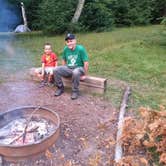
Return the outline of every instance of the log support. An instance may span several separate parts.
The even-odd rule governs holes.
[[[92,76],[87,76],[85,80],[84,81],[80,81],[80,85],[79,88],[81,91],[85,91],[91,93],[103,94],[106,91],[107,87],[107,79],[105,78],[96,77]],[[72,82],[71,78],[63,78],[63,82],[65,87],[70,87],[71,89],[71,82]],[[36,68],[31,68],[29,74],[30,72],[31,79],[34,80],[38,81],[40,80],[36,77],[34,72]]]

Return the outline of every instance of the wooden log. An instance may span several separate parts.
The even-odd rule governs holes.
[[[87,76],[85,80],[84,81],[80,81],[80,87],[79,85],[80,90],[92,93],[97,93],[101,94],[105,92],[106,91],[107,81],[105,78],[94,77],[92,76]],[[71,78],[62,78],[63,80],[64,86],[68,87],[72,87],[71,86],[72,81]]]
[[[123,98],[120,109],[119,118],[118,125],[118,129],[116,139],[115,154],[115,159],[113,159],[117,162],[121,159],[123,155],[122,148],[122,143],[120,139],[121,139],[122,135],[124,120],[124,118],[126,110],[127,104],[129,97],[130,93],[131,95],[131,90],[129,86],[125,89],[125,91],[123,97]]]
[[[80,85],[79,87],[80,91],[85,91],[89,93],[93,93],[102,94],[106,91],[107,87],[107,79],[105,78],[96,77],[92,76],[87,76],[85,80],[81,81],[80,80]],[[69,87],[71,88],[72,79],[70,78],[65,78],[63,77],[62,79],[65,87]],[[40,79],[35,76],[35,72],[34,72],[36,68],[31,68],[29,74],[30,72],[31,79],[34,80],[38,81]]]
[[[29,71],[28,71],[31,79],[36,81],[40,81],[38,77],[35,75],[35,70],[38,68],[30,68]]]

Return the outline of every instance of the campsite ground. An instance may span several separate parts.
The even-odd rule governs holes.
[[[165,69],[165,31],[163,26],[159,25],[154,26],[123,28],[118,28],[110,32],[80,34],[76,34],[79,42],[87,48],[90,58],[90,68],[89,73],[94,76],[105,77],[109,82],[106,93],[101,97],[94,96],[83,93],[81,97],[75,101],[70,101],[70,91],[66,92],[58,98],[54,98],[54,89],[47,87],[40,89],[36,83],[29,80],[25,79],[24,75],[24,70],[41,65],[40,60],[43,45],[47,40],[52,44],[56,52],[60,57],[64,41],[64,36],[44,36],[36,33],[19,34],[12,36],[2,33],[0,35],[0,68],[1,66],[0,75],[0,111],[3,112],[18,107],[26,105],[38,105],[47,107],[58,113],[61,119],[60,136],[53,146],[49,148],[51,158],[49,158],[43,155],[34,160],[23,161],[20,165],[56,165],[60,166],[81,165],[96,165],[95,162],[101,163],[99,165],[109,165],[114,155],[114,141],[116,133],[117,124],[118,108],[120,104],[123,91],[126,85],[130,85],[132,92],[128,105],[131,110],[132,108],[132,113],[137,113],[138,107],[143,106],[158,109],[160,105],[166,106]],[[4,166],[13,165],[6,161]]]
[[[34,159],[28,159],[18,163],[12,163],[4,160],[4,166],[13,166],[18,165],[22,166],[29,165],[37,165],[44,166],[48,165],[69,166],[81,166],[94,165],[98,164],[102,166],[110,165],[113,159],[114,155],[114,146],[117,127],[117,117],[118,111],[112,106],[110,102],[106,102],[100,97],[96,97],[83,93],[81,95],[78,100],[71,100],[69,91],[65,92],[62,96],[58,97],[54,97],[54,88],[47,87],[39,88],[38,83],[28,80],[21,81],[11,81],[1,84],[0,88],[1,100],[1,106],[0,111],[2,112],[13,109],[17,107],[33,105],[34,106],[41,106],[46,107],[58,113],[60,117],[60,134],[57,140],[54,145],[49,148],[46,153],[39,156]]]

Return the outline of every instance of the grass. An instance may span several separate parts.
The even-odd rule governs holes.
[[[108,89],[103,97],[107,100],[111,101],[116,107],[119,107],[124,89],[126,85],[130,85],[132,89],[129,106],[134,109],[137,109],[141,106],[145,106],[157,109],[161,105],[166,106],[166,87],[165,89],[166,81],[166,34],[165,36],[163,26],[159,25],[155,26],[138,27],[128,28],[119,28],[111,32],[76,34],[78,43],[83,44],[87,49],[90,59],[90,66],[89,71],[90,75],[99,76],[108,78]],[[15,57],[10,58],[11,62],[8,61],[8,65],[13,64],[15,69],[22,67],[24,68],[32,66],[40,66],[40,59],[43,49],[43,45],[46,41],[52,43],[54,52],[58,53],[59,59],[64,45],[64,35],[60,36],[43,36],[40,32],[34,33],[31,33],[14,35],[10,41],[11,46],[14,50],[19,61],[15,61]],[[0,58],[2,59],[0,63],[4,65],[7,60],[6,56],[2,56],[5,52],[1,51]]]

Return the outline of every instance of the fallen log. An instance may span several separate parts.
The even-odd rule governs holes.
[[[121,139],[123,129],[124,117],[126,109],[129,96],[131,94],[131,90],[129,86],[128,86],[125,91],[124,96],[123,94],[123,99],[121,104],[119,116],[118,123],[118,129],[116,139],[115,154],[115,158],[113,159],[117,162],[121,159],[123,154],[122,149],[122,143],[120,139]]]
[[[80,85],[79,87],[81,91],[85,91],[91,93],[95,93],[102,94],[106,91],[107,85],[107,79],[105,78],[96,77],[92,76],[87,76],[85,80],[81,81],[80,80]],[[63,78],[62,77],[63,81],[65,87],[70,87],[71,89],[71,82],[72,82],[71,78],[65,78],[67,77]],[[38,80],[40,79],[35,76],[35,72],[34,72],[36,68],[31,68],[29,74],[30,72],[30,76],[32,80],[33,80],[40,81]]]

